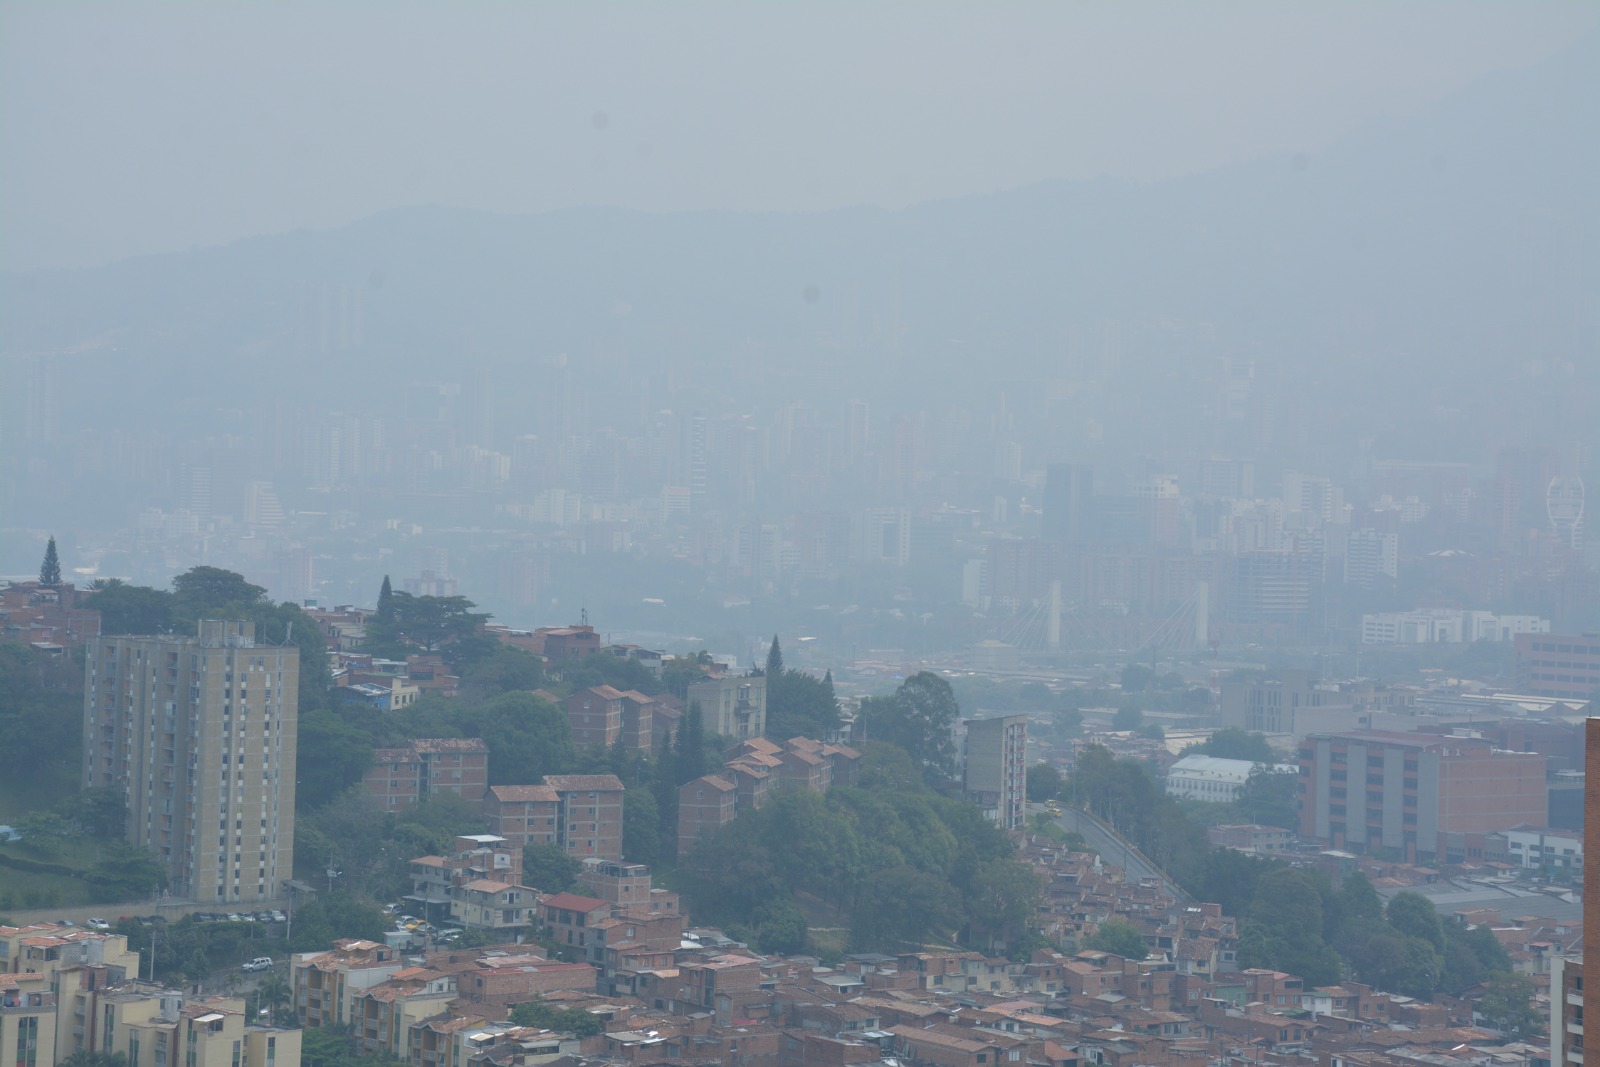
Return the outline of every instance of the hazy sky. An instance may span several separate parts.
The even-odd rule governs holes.
[[[1060,177],[1121,176],[1160,178],[1280,151],[1315,150],[1366,122],[1409,114],[1492,70],[1537,62],[1594,27],[1600,6],[1583,2],[1173,3],[684,3],[41,3],[0,0],[0,264],[25,268],[88,264],[298,228],[336,226],[393,206],[434,203],[526,212],[590,202],[651,208],[815,209],[857,204],[899,205]]]

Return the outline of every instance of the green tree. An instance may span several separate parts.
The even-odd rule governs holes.
[[[1158,683],[1158,677],[1154,671],[1149,668],[1139,664],[1129,664],[1122,669],[1119,680],[1122,690],[1127,693],[1136,693],[1155,688]]]
[[[755,914],[755,937],[758,950],[767,954],[795,955],[805,951],[809,932],[805,914],[790,900],[776,900],[762,906]]]
[[[1030,802],[1041,803],[1054,799],[1060,794],[1063,782],[1060,772],[1052,765],[1045,763],[1037,763],[1028,767],[1026,774],[1026,795]]]
[[[191,624],[201,618],[221,617],[230,610],[245,610],[266,600],[266,589],[248,582],[241,574],[219,568],[203,565],[194,567],[173,579],[174,614]]]
[[[1086,948],[1115,954],[1129,960],[1144,960],[1148,954],[1147,944],[1137,927],[1123,920],[1113,918],[1099,924],[1095,931],[1083,944]]]
[[[61,814],[81,832],[98,840],[116,841],[125,837],[128,812],[124,796],[119,792],[108,787],[93,787],[72,795],[61,807]]]
[[[648,788],[636,787],[627,790],[624,797],[623,814],[622,852],[625,859],[653,867],[660,863],[661,855],[661,829],[660,814],[655,796]]]
[[[1508,1037],[1524,1040],[1535,1038],[1544,1031],[1543,1020],[1535,1004],[1535,988],[1530,978],[1510,972],[1503,972],[1491,977],[1475,1012],[1487,1026]]]
[[[596,1014],[580,1009],[562,1009],[542,1000],[535,1000],[514,1006],[511,1012],[511,1021],[520,1026],[536,1027],[560,1033],[570,1033],[580,1038],[594,1036],[603,1030],[602,1020]]]
[[[1294,829],[1298,823],[1298,774],[1276,772],[1263,765],[1256,765],[1230,807],[1247,821],[1262,825]]]
[[[1331,984],[1339,980],[1340,959],[1323,939],[1323,888],[1310,872],[1291,868],[1279,868],[1262,875],[1248,917],[1241,925],[1239,961],[1243,966],[1265,966],[1301,976],[1311,986]]]
[[[1402,934],[1422,940],[1436,952],[1442,952],[1444,948],[1444,934],[1436,909],[1432,902],[1420,894],[1403,890],[1390,899],[1386,911],[1386,917],[1389,924]]]
[[[768,652],[764,672],[769,681],[769,688],[773,679],[780,677],[784,672],[784,663],[778,636],[775,632]]]
[[[903,864],[873,872],[862,886],[850,925],[849,943],[853,951],[900,949],[918,950],[932,937],[946,937],[960,916],[959,895],[950,883],[938,875]]]
[[[1250,732],[1237,727],[1228,727],[1216,731],[1206,740],[1184,748],[1184,754],[1208,755],[1219,758],[1246,760],[1260,764],[1271,764],[1280,762],[1279,755],[1271,748],[1263,734]]]
[[[527,691],[513,691],[495,698],[482,708],[482,713],[461,725],[472,727],[475,736],[481,736],[489,748],[489,782],[496,785],[534,782],[546,775],[568,773],[575,767],[577,756],[571,737],[570,724],[565,713],[545,699]]]
[[[780,741],[799,736],[822,739],[839,726],[838,702],[829,676],[820,680],[804,672],[796,670],[781,670],[776,674],[766,674],[767,710],[766,736]]]
[[[274,969],[263,977],[255,988],[255,999],[260,1008],[266,1010],[273,1024],[278,1025],[288,1020],[286,1009],[291,1006],[293,998],[293,990],[283,974]]]
[[[576,886],[582,863],[558,846],[538,844],[525,846],[523,853],[522,883],[548,893],[568,892]]]
[[[938,675],[924,671],[912,675],[903,682],[891,699],[863,702],[863,714],[867,717],[866,728],[869,736],[895,744],[904,749],[930,780],[949,780],[955,773],[954,725],[959,715],[959,707],[948,682]]]
[[[1144,717],[1142,711],[1138,706],[1130,704],[1119,708],[1112,718],[1112,728],[1119,731],[1136,731],[1142,726]]]
[[[303,813],[321,808],[346,789],[360,781],[372,758],[373,746],[371,737],[339,713],[318,708],[302,712],[299,719],[296,748],[297,767],[296,810]]]
[[[541,688],[546,684],[542,660],[535,654],[489,637],[484,637],[490,646],[485,654],[465,662],[459,669],[462,695],[467,698],[490,699],[513,691],[529,691]]]
[[[395,638],[417,645],[427,651],[434,651],[443,643],[461,639],[474,633],[491,616],[473,611],[476,605],[465,597],[416,596],[402,591],[391,594],[391,619],[382,621],[382,627],[393,628]]]
[[[101,613],[101,632],[108,635],[149,635],[170,632],[173,624],[173,596],[169,592],[148,587],[122,584],[108,585],[83,599],[82,604]]]
[[[376,615],[380,620],[389,621],[393,616],[393,591],[389,575],[385,574],[383,578],[377,602]]]
[[[46,550],[39,570],[39,581],[40,585],[50,588],[58,587],[62,582],[62,575],[55,538],[51,536],[48,540]]]
[[[1009,949],[1023,940],[1028,924],[1041,900],[1043,887],[1039,878],[1030,865],[1008,858],[978,864],[970,877],[963,897],[970,946],[987,952],[1002,943]]]

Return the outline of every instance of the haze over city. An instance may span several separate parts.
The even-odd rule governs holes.
[[[70,1025],[109,979],[175,1029],[214,1010],[231,1035],[190,1067],[278,1054],[328,1066],[423,1061],[473,1022],[487,1028],[472,1063],[607,1062],[888,1063],[1206,1064],[1309,1054],[1375,1067],[1491,1046],[1506,1064],[1561,1059],[1581,961],[1584,741],[1600,685],[1600,541],[1591,504],[1600,449],[1600,9],[1589,3],[307,4],[13,3],[0,5],[0,962],[3,1004],[56,1014],[0,1017],[0,1044],[91,1067],[136,1067],[145,1036],[107,1022],[99,1051]],[[72,943],[41,988],[27,954],[38,937]],[[403,1002],[370,1036],[337,1024]]]

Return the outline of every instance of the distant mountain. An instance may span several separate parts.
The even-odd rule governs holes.
[[[1058,181],[895,211],[845,210],[814,214],[648,213],[594,208],[518,217],[436,207],[391,211],[333,231],[289,233],[85,270],[1,275],[4,356],[72,351],[95,371],[82,385],[125,402],[154,380],[181,390],[238,389],[267,365],[349,387],[397,374],[445,378],[476,362],[489,374],[538,371],[555,352],[722,378],[732,393],[782,382],[819,390],[844,373],[858,392],[903,390],[933,398],[978,382],[1103,375],[1105,320],[1118,322],[1123,357],[1159,374],[1192,375],[1224,356],[1261,359],[1285,376],[1301,410],[1359,407],[1381,422],[1433,407],[1510,420],[1579,418],[1595,409],[1600,265],[1597,219],[1600,37],[1593,36],[1539,66],[1489,77],[1417,117],[1363,133],[1318,156],[1269,159],[1160,183]]]

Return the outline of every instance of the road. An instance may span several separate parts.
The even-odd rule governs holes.
[[[1067,831],[1079,833],[1090,847],[1097,851],[1106,862],[1123,867],[1129,881],[1158,880],[1169,895],[1181,902],[1189,902],[1189,896],[1161,870],[1097,818],[1072,808],[1068,808],[1054,821]]]

